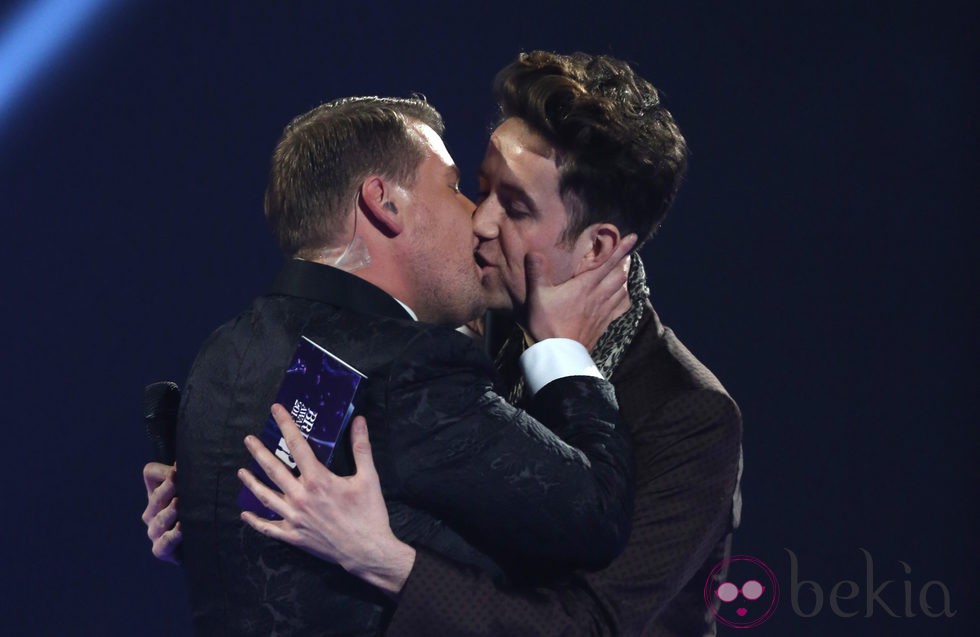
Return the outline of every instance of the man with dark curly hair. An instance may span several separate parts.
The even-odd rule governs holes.
[[[642,262],[634,252],[629,270],[629,297],[591,351],[598,368],[612,383],[634,443],[636,475],[632,534],[623,553],[603,570],[559,575],[544,583],[494,577],[421,547],[407,546],[376,521],[385,517],[371,472],[348,479],[330,497],[353,503],[321,543],[280,534],[283,539],[341,565],[395,597],[398,605],[386,635],[592,635],[697,636],[715,633],[714,614],[703,593],[713,568],[729,554],[732,529],[738,524],[741,462],[741,415],[722,385],[661,322],[652,308]],[[565,280],[636,232],[640,245],[651,238],[668,212],[686,168],[687,144],[655,88],[626,63],[610,57],[537,51],[523,54],[498,73],[493,86],[502,117],[491,136],[480,171],[480,201],[472,222],[480,242],[476,256],[490,308],[510,312],[519,326],[527,320],[525,257],[530,251],[546,254],[554,282]],[[514,362],[531,340],[519,327],[506,339],[496,359],[510,385],[510,401],[521,405],[527,390]],[[384,568],[386,557],[409,553],[399,569]],[[257,529],[274,534],[269,522],[256,522]]]
[[[703,591],[712,569],[729,554],[731,532],[738,521],[741,423],[739,411],[720,383],[659,320],[652,307],[640,257],[634,253],[629,280],[631,302],[603,334],[592,353],[600,369],[612,380],[625,420],[633,436],[637,470],[632,534],[625,550],[609,567],[594,573],[577,573],[550,587],[528,587],[492,579],[421,548],[400,592],[398,607],[386,635],[658,635],[697,636],[715,633],[714,615],[705,603]],[[481,200],[473,221],[481,242],[477,253],[493,308],[511,308],[519,321],[525,304],[523,256],[532,249],[549,254],[557,281],[572,275],[586,246],[614,244],[631,231],[639,234],[641,244],[653,236],[674,198],[686,166],[686,143],[654,87],[624,62],[607,56],[561,55],[538,51],[524,54],[498,73],[493,88],[501,110],[501,123],[493,132],[480,171]],[[520,332],[508,340],[498,359],[515,382],[510,399],[521,400],[521,383],[512,362],[527,342]]]

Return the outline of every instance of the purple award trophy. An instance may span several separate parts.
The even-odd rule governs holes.
[[[329,468],[335,447],[353,415],[356,393],[366,376],[304,336],[300,339],[276,396],[276,401],[288,410],[319,460]],[[271,413],[259,438],[280,460],[296,473],[296,464]],[[238,502],[242,509],[250,511],[268,519],[279,519],[279,516],[260,503],[248,489],[243,487],[239,494]],[[278,490],[254,460],[250,471],[260,480],[271,488]]]

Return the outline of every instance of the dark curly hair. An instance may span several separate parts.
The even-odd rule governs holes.
[[[363,179],[373,172],[411,186],[419,165],[425,157],[425,149],[408,127],[410,119],[430,126],[440,137],[445,129],[441,115],[422,98],[392,98],[371,96],[342,98],[322,104],[295,118],[286,126],[273,154],[265,199],[265,216],[285,256],[302,256],[333,243],[346,224],[346,213]]]
[[[590,225],[601,222],[614,223],[624,235],[636,231],[641,244],[655,233],[676,195],[687,166],[687,145],[670,112],[662,105],[657,89],[635,73],[628,63],[608,56],[577,53],[566,55],[543,51],[523,53],[497,74],[493,89],[503,119],[518,116],[557,148],[561,195],[569,210],[569,222],[561,239],[570,241]]]

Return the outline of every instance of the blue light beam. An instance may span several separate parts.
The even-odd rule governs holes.
[[[102,7],[113,0],[41,0],[27,3],[14,15],[0,38],[0,124],[4,123],[9,112],[23,93],[51,59],[70,43],[72,39]]]

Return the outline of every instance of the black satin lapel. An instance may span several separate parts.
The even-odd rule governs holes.
[[[293,259],[287,262],[284,266],[273,285],[272,293],[310,299],[361,312],[385,316],[398,319],[411,318],[404,308],[392,297],[381,289],[366,281],[339,269],[313,262]]]

